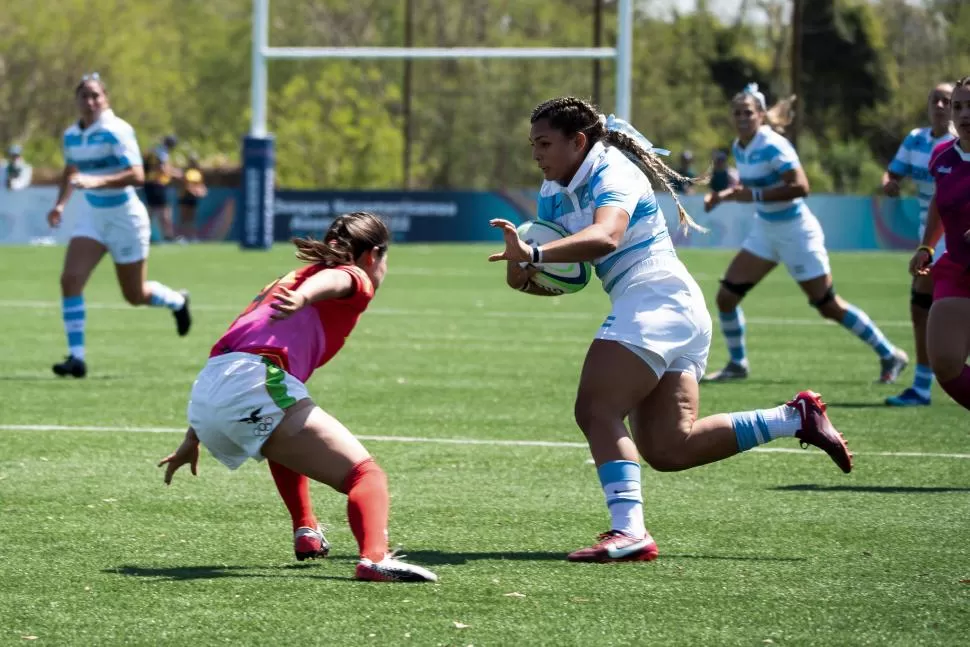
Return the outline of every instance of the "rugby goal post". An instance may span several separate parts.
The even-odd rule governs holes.
[[[273,243],[275,150],[273,137],[267,130],[267,64],[270,59],[466,59],[611,59],[615,60],[616,92],[614,113],[620,117],[629,120],[631,103],[633,0],[617,0],[617,41],[615,47],[576,48],[572,47],[505,48],[501,47],[407,47],[270,47],[269,42],[269,0],[253,0],[252,35],[251,118],[250,133],[243,139],[242,152],[243,171],[239,213],[241,220],[240,245],[247,249],[269,249]]]

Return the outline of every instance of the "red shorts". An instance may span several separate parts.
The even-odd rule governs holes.
[[[950,257],[949,253],[945,253],[932,267],[931,274],[934,284],[933,299],[938,300],[953,297],[970,299],[970,270],[953,261]]]

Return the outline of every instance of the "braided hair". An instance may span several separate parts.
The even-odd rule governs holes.
[[[322,240],[317,240],[310,238],[296,238],[291,241],[296,247],[296,256],[299,260],[309,263],[321,263],[329,267],[352,265],[363,253],[376,247],[382,254],[386,252],[390,238],[390,233],[385,223],[377,216],[368,212],[353,212],[341,215],[335,219]]]
[[[666,165],[656,153],[645,149],[638,141],[624,133],[607,129],[598,109],[590,103],[575,97],[568,96],[551,99],[542,103],[533,110],[529,123],[534,123],[541,119],[547,119],[552,127],[571,137],[580,132],[585,134],[588,142],[587,151],[596,143],[601,141],[622,151],[653,182],[657,183],[671,193],[677,206],[680,225],[685,232],[691,228],[702,232],[706,230],[695,222],[683,207],[674,188],[673,183],[693,183],[693,179],[684,177]]]

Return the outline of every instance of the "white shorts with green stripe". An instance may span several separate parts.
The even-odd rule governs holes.
[[[299,380],[263,358],[249,353],[234,352],[210,358],[199,374],[193,386],[188,407],[188,420],[202,443],[214,457],[231,469],[236,469],[249,458],[262,460],[261,447],[282,420],[285,409],[308,396],[305,385]]]

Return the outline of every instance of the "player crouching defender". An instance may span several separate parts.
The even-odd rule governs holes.
[[[348,520],[361,551],[355,578],[374,581],[437,581],[437,576],[424,568],[401,561],[388,551],[387,530],[389,499],[386,475],[362,445],[340,422],[316,406],[303,383],[339,351],[386,275],[389,232],[385,224],[373,214],[358,212],[337,217],[322,241],[296,239],[297,258],[308,263],[265,287],[211,350],[210,357],[194,383],[188,407],[189,428],[180,447],[158,464],[167,466],[164,481],[168,484],[179,467],[187,463],[196,474],[199,442],[230,469],[236,469],[249,458],[266,459],[284,469],[317,480],[347,495]],[[302,538],[298,529],[295,542],[299,558]],[[302,533],[311,540],[315,533]]]

